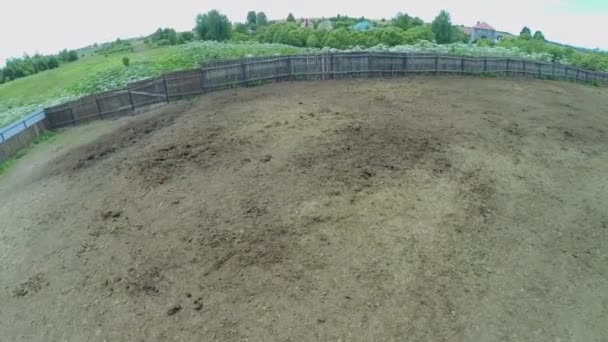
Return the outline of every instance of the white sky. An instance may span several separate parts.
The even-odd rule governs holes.
[[[288,0],[224,0],[220,1],[190,0],[153,1],[146,0],[4,0],[0,17],[0,66],[9,57],[19,56],[26,52],[54,53],[63,48],[77,48],[96,43],[149,34],[159,27],[171,27],[181,31],[193,28],[195,14],[218,8],[233,21],[244,21],[248,10],[264,11],[270,19],[285,18],[290,11],[297,17],[329,17],[338,13],[357,17],[364,16],[370,18],[391,18],[399,11],[420,17],[427,22],[431,21],[441,8],[451,12],[453,23],[471,26],[479,20],[486,21],[499,30],[518,33],[525,24],[533,30],[540,29],[549,40],[593,48],[608,49],[608,0],[515,0],[503,1],[481,0],[427,0],[405,1],[385,0],[349,1],[323,0],[294,1]]]

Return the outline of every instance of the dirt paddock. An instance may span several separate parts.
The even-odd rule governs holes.
[[[170,105],[139,116],[74,128],[61,134],[67,137],[40,147],[43,151],[28,155],[0,181],[0,340],[5,341],[446,341],[607,341],[608,330],[608,90],[561,82],[440,77],[423,78],[286,83],[220,92]]]

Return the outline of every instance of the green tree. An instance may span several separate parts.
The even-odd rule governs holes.
[[[48,62],[48,67],[49,69],[53,69],[59,67],[59,63],[58,59],[54,56],[50,56]]]
[[[526,25],[521,31],[519,35],[520,38],[523,39],[528,40],[532,38],[531,31]]]
[[[435,35],[436,41],[439,44],[446,44],[452,42],[452,25],[450,15],[446,10],[442,10],[432,23],[432,29]]]
[[[196,18],[196,25],[195,30],[201,39],[206,40],[224,41],[230,38],[232,27],[227,17],[216,10],[212,10],[204,14],[199,14]]]
[[[249,11],[247,15],[247,24],[252,25],[257,23],[257,16],[255,11]]]
[[[400,28],[404,30],[407,30],[416,26],[419,26],[423,25],[423,20],[417,17],[412,17],[407,14],[401,13],[399,12],[392,21],[392,25]]]
[[[234,33],[248,34],[248,29],[246,24],[241,23],[237,23],[234,27]],[[256,23],[252,24],[255,25],[255,24]]]
[[[468,35],[462,30],[458,27],[454,26],[452,28],[452,42],[459,42],[468,43],[470,40],[470,35]]]
[[[542,32],[540,31],[536,31],[533,36],[533,39],[538,40],[544,41],[545,39],[545,38]]]
[[[122,62],[125,67],[128,67],[130,65],[130,61],[129,57],[125,57],[127,56],[123,57]]]
[[[289,13],[286,20],[288,22],[295,22],[295,19],[292,13]]]
[[[256,24],[259,26],[264,26],[268,24],[268,20],[266,14],[263,12],[258,12],[257,15],[256,20]]]

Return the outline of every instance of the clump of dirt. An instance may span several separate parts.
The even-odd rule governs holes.
[[[46,280],[44,273],[39,273],[33,276],[32,276],[25,282],[20,284],[13,292],[15,297],[23,297],[34,294],[41,290],[42,288],[50,285],[50,282]]]

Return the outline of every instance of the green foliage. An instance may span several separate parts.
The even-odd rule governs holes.
[[[239,32],[235,32],[232,34],[231,41],[238,42],[252,41],[255,38],[247,34]]]
[[[407,30],[417,26],[421,26],[425,23],[420,18],[416,17],[415,18],[408,15],[409,14],[398,13],[392,21],[392,25],[400,28],[403,30]]]
[[[102,44],[100,48],[95,52],[98,54],[107,56],[113,54],[119,53],[132,52],[133,50],[132,44],[130,42],[121,40],[122,39],[117,39],[116,41],[109,43]]]
[[[0,83],[4,83],[9,81],[28,76],[47,70],[54,69],[60,66],[58,58],[52,55],[47,56],[38,54],[32,56],[26,55],[20,58],[11,58],[6,61],[6,66],[0,69]],[[75,58],[78,58],[77,53]],[[69,58],[69,51],[67,55]]]
[[[122,62],[122,64],[126,67],[128,67],[130,65],[130,61],[129,57],[125,57],[127,56],[123,57]]]
[[[519,38],[526,40],[528,40],[532,38],[531,31],[526,25],[521,31],[519,35]]]
[[[279,23],[268,26],[259,36],[259,41],[269,43],[274,43],[290,45],[301,47],[306,46],[306,44],[310,30],[300,27],[294,23]]]
[[[308,47],[317,48],[321,47],[321,42],[317,37],[315,34],[310,34],[306,41],[306,46]]]
[[[344,28],[339,28],[327,33],[323,42],[323,46],[326,47],[341,49],[345,49],[354,45],[350,41],[350,35],[348,31]]]
[[[295,24],[295,19],[292,13],[289,13],[289,14],[286,20],[288,22],[294,22]]]
[[[492,41],[486,38],[482,38],[482,39],[477,40],[476,45],[482,47],[491,47],[495,45],[496,44]]]
[[[470,35],[465,34],[461,29],[453,25],[452,30],[452,38],[451,42],[459,42],[468,43],[470,40]]]
[[[204,14],[199,14],[196,18],[196,25],[195,30],[202,40],[207,40],[224,41],[230,38],[232,31],[231,23],[229,21],[227,17],[216,10],[212,10]]]
[[[248,34],[248,24],[238,23],[233,27],[233,34],[239,33],[242,34]],[[252,24],[255,25],[255,23]],[[251,25],[250,23],[249,25]]]
[[[451,20],[450,16],[448,12],[444,10],[442,10],[432,23],[432,29],[435,34],[436,39],[437,43],[442,44],[452,43],[452,36],[453,32]]]
[[[405,31],[398,27],[390,26],[389,27],[378,29],[375,32],[378,38],[379,42],[385,45],[389,46],[393,46],[403,44],[405,41]]]
[[[334,28],[337,29],[341,29],[339,28],[345,29],[349,29],[357,23],[359,21],[355,18],[351,18],[347,16],[342,16],[338,15],[337,17],[331,18],[330,19],[334,24]]]
[[[263,12],[258,12],[256,18],[256,23],[258,27],[264,26],[268,24],[268,20],[266,14]]]
[[[252,25],[257,23],[257,16],[255,11],[249,11],[247,15],[247,24]]]
[[[178,41],[180,37],[184,42],[185,43],[192,41],[196,38],[195,37],[194,33],[190,31],[185,31],[187,32],[183,32],[178,35]]]
[[[65,50],[60,51],[58,55],[59,59],[63,62],[72,62],[78,60],[79,57],[77,51],[64,49]]]
[[[533,36],[533,39],[537,40],[541,40],[544,41],[545,39],[545,38],[542,32],[540,31],[536,31]]]
[[[162,29],[164,28],[159,28],[156,32],[149,36],[150,42],[154,43],[159,46],[172,45],[176,45],[178,42],[178,37],[177,33],[174,29],[168,28]]]
[[[417,26],[410,29],[406,31],[404,35],[404,39],[403,44],[412,44],[421,41],[432,41],[435,39],[435,35],[430,26],[423,25],[425,26]]]

